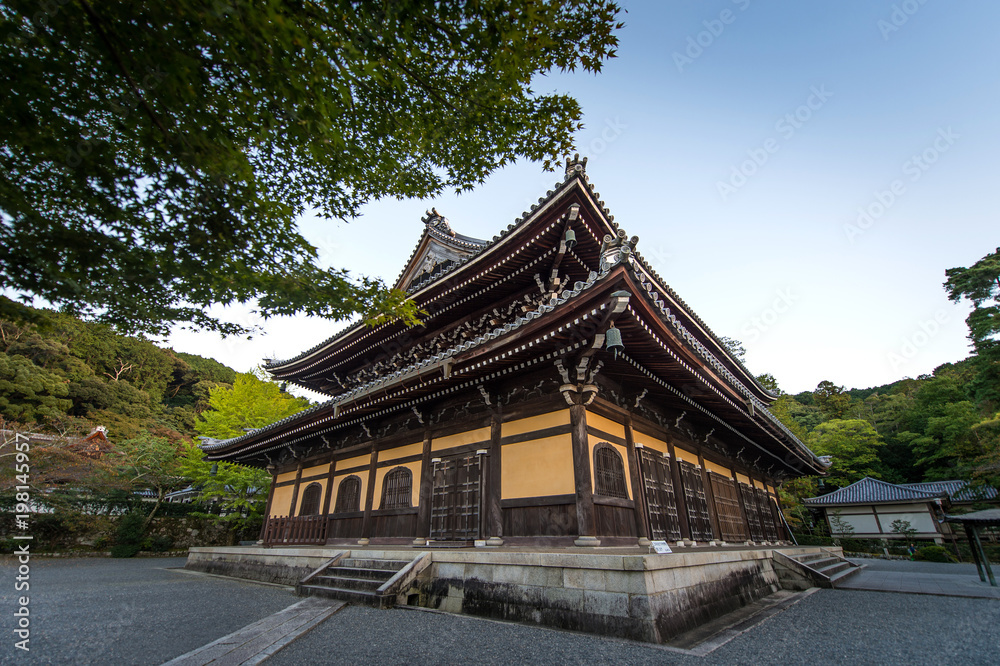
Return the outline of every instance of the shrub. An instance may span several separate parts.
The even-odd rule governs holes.
[[[145,517],[141,513],[132,512],[125,515],[119,520],[115,536],[115,544],[111,550],[112,557],[133,557],[140,551],[143,542]]]
[[[940,562],[955,562],[954,558],[944,547],[937,545],[925,546],[918,549],[914,555],[914,559],[919,561]]]
[[[160,535],[154,535],[145,541],[144,545],[146,550],[154,552],[164,552],[170,550],[173,546],[174,542],[173,539],[168,536]]]

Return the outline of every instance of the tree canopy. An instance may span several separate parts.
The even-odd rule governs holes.
[[[331,219],[352,219],[364,203],[382,197],[432,197],[447,189],[469,190],[497,169],[520,158],[542,161],[548,169],[570,150],[582,116],[579,102],[566,94],[535,92],[539,75],[579,68],[596,73],[614,53],[620,8],[610,0],[507,0],[503,2],[226,0],[36,2],[5,0],[0,5],[0,74],[5,92],[0,102],[0,202],[0,279],[26,302],[37,296],[68,312],[110,323],[125,332],[165,333],[176,322],[229,334],[249,332],[246,327],[217,319],[207,309],[211,304],[255,303],[264,316],[301,313],[340,319],[353,313],[387,313],[413,322],[418,313],[402,293],[387,290],[381,281],[319,266],[316,249],[299,232],[294,219],[309,208]],[[0,316],[26,316],[16,302],[3,301]]]

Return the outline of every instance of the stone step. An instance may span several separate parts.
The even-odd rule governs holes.
[[[791,558],[810,567],[810,562],[817,560],[830,558],[830,556],[823,553],[808,553],[792,556]]]
[[[836,574],[844,570],[852,567],[851,563],[846,561],[836,561],[832,563],[816,569],[818,571],[823,574],[832,578]]]
[[[861,571],[863,567],[861,567],[854,565],[852,565],[847,568],[838,572],[830,577],[831,584],[835,587],[837,582],[842,582],[846,579],[856,574]]]
[[[398,570],[355,567],[336,566],[326,568],[322,575],[331,576],[344,576],[356,578],[366,578],[383,582],[389,580]]]
[[[821,570],[826,567],[839,563],[844,560],[834,557],[823,557],[823,558],[811,560],[807,562],[803,562],[803,564],[815,570]]]
[[[410,563],[406,560],[395,560],[367,558],[347,558],[340,561],[338,566],[349,568],[379,569],[384,570],[398,571]]]
[[[301,593],[310,596],[320,596],[371,606],[380,606],[380,598],[375,592],[362,590],[350,589],[324,585],[304,584],[306,585],[300,585]]]
[[[312,584],[341,589],[361,590],[375,592],[385,582],[382,581],[364,578],[358,578],[340,575],[336,576],[318,575],[309,582]]]

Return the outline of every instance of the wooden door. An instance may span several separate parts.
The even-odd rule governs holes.
[[[739,488],[744,500],[744,507],[746,511],[751,538],[755,541],[761,541],[765,540],[765,534],[762,526],[761,517],[756,495],[754,489],[744,484],[739,484]]]
[[[700,541],[708,541],[714,539],[702,475],[700,469],[694,465],[685,461],[679,461],[678,464],[681,471],[681,475],[689,525],[692,539]]]
[[[748,531],[741,512],[735,482],[731,479],[714,472],[709,473],[722,539],[728,542],[746,541],[748,537]]]
[[[678,540],[682,539],[675,495],[668,458],[648,449],[639,449],[639,457],[647,509],[650,538],[654,540]]]
[[[441,459],[433,463],[433,480],[430,536],[431,540],[450,541],[469,541],[480,537],[480,528],[482,472],[481,456],[470,453]]]

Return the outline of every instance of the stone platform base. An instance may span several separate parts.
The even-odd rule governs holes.
[[[619,549],[588,548],[586,554],[569,549],[550,551],[502,551],[479,549],[431,551],[432,563],[406,594],[410,604],[441,610],[660,643],[777,591],[781,586],[772,561],[772,548],[712,550],[657,555]],[[345,548],[221,548],[191,548],[187,568],[205,572],[292,585]],[[410,559],[418,555],[414,548],[397,549],[351,547],[352,557]],[[819,551],[810,547],[777,549],[788,555]]]

